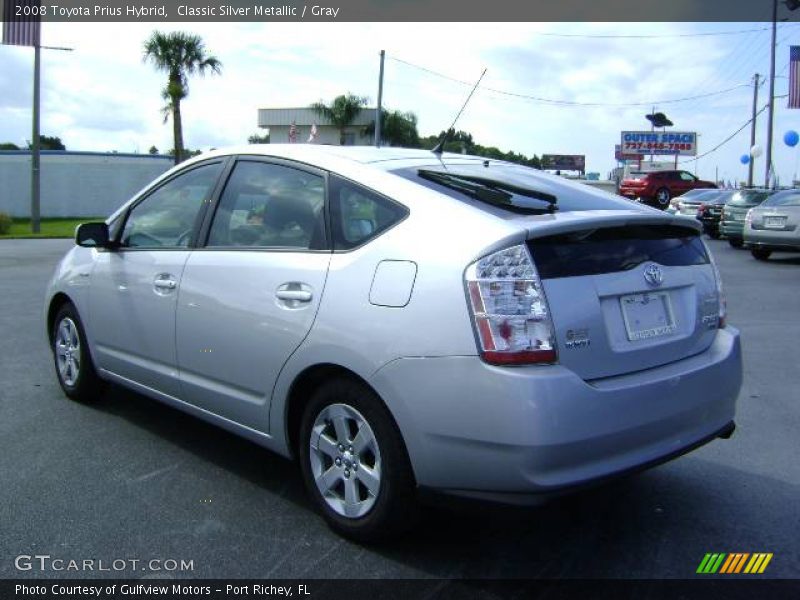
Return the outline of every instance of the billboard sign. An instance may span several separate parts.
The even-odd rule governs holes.
[[[621,145],[617,144],[615,147],[615,159],[618,161],[639,161],[644,159],[644,155],[639,153],[633,153],[629,152],[623,153],[621,149]]]
[[[549,170],[570,170],[583,172],[585,169],[585,155],[566,155],[544,154],[541,158],[541,168]]]
[[[621,131],[621,149],[624,154],[641,154],[695,156],[697,152],[697,133],[691,132],[626,131]]]

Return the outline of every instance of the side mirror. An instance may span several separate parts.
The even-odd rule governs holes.
[[[83,247],[109,247],[110,245],[108,225],[103,222],[90,222],[79,225],[76,230],[75,239],[76,244]]]

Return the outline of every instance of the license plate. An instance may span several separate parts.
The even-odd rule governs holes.
[[[768,216],[764,218],[764,227],[769,228],[783,229],[785,227],[786,217],[772,217]]]
[[[731,213],[731,219],[734,221],[741,221],[744,219],[744,215],[743,214],[735,213]]]
[[[647,292],[645,293],[628,295],[620,297],[621,308],[629,342],[671,335],[677,330],[668,292]]]

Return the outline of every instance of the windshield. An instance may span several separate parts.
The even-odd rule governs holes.
[[[793,190],[788,190],[777,193],[769,197],[763,204],[763,206],[800,206],[800,190],[792,189]]]
[[[765,190],[741,190],[734,193],[728,201],[727,203],[736,206],[750,206],[757,205],[764,201],[770,194],[770,192]]]

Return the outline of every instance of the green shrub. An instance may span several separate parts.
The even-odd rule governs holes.
[[[12,223],[12,219],[7,213],[0,212],[0,235],[4,235],[9,233]]]

